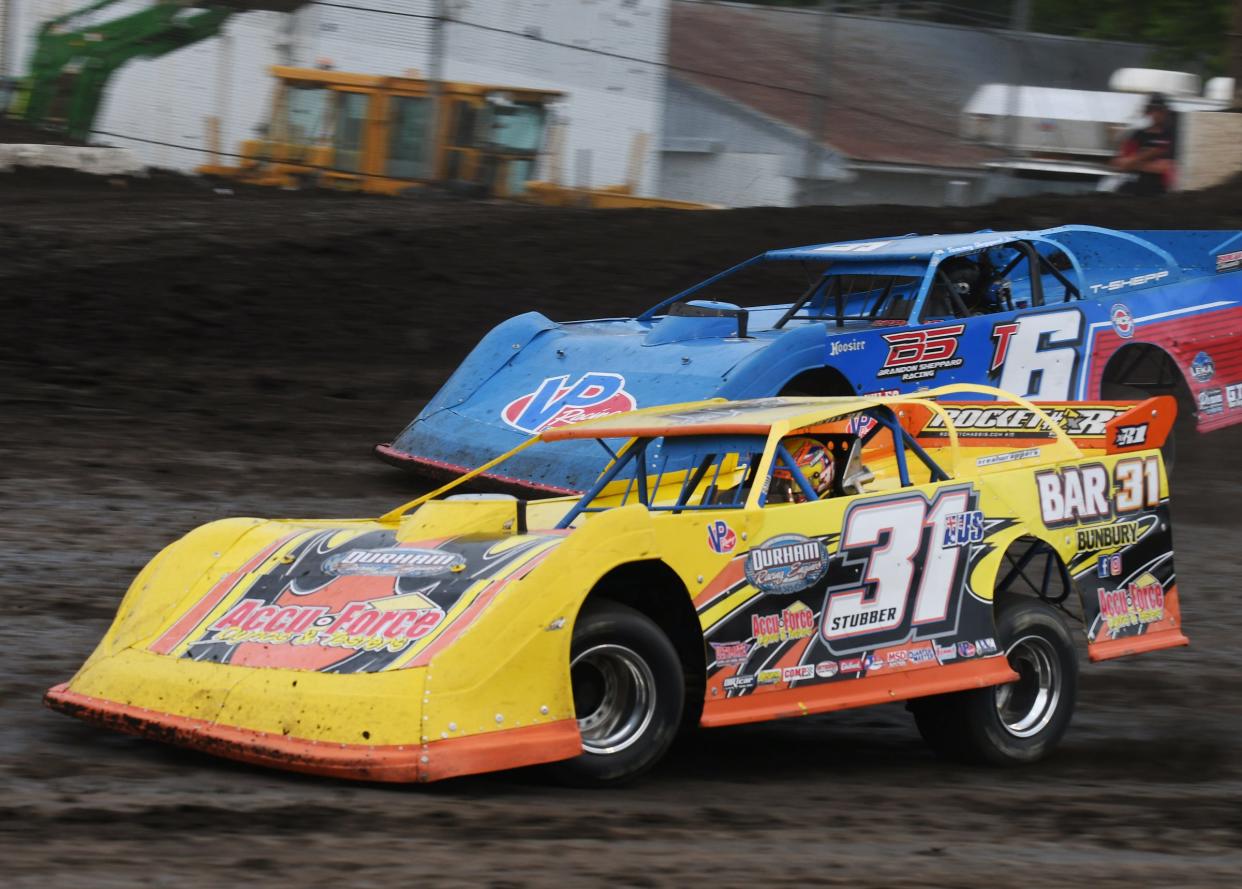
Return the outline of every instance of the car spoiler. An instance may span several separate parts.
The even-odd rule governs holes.
[[[1104,453],[1118,453],[1163,447],[1177,416],[1177,402],[1172,396],[1156,396],[1141,401],[1033,402],[1057,423],[1080,450]],[[999,439],[1015,447],[1044,443],[1053,435],[1041,418],[1027,407],[998,401],[942,401],[941,406],[956,430],[961,446],[996,447]],[[948,438],[944,418],[927,411],[909,417],[907,428],[918,438],[932,442]]]

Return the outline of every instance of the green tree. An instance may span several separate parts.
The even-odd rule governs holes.
[[[1171,67],[1198,68],[1210,75],[1223,73],[1225,68],[1226,38],[1234,4],[1233,0],[1095,0],[1087,4],[1079,0],[1033,0],[1032,29],[1040,32],[1147,43],[1157,47],[1155,63]]]

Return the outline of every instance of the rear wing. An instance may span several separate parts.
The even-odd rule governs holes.
[[[1109,454],[1163,447],[1176,418],[1177,404],[1172,396],[1156,396],[1137,403],[1130,401],[1067,402],[1039,402],[1034,404],[1059,425],[1081,451]],[[946,421],[953,423],[960,447],[1036,447],[1055,438],[1055,434],[1038,414],[1026,407],[1001,401],[943,401],[944,417],[928,410],[913,411],[905,404],[907,429],[925,445],[945,445],[949,437]]]

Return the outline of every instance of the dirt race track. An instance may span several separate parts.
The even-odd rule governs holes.
[[[369,446],[396,433],[490,324],[531,307],[560,319],[628,313],[759,249],[845,237],[1091,222],[1131,227],[1242,228],[1242,187],[1167,203],[1112,200],[1015,202],[984,210],[812,209],[689,214],[558,211],[500,205],[253,193],[223,195],[168,179],[112,186],[24,173],[0,178],[0,359],[3,424],[0,428],[0,856],[6,886],[246,885],[271,880],[293,886],[748,885],[950,886],[1232,886],[1242,881],[1242,623],[1238,603],[1242,428],[1183,444],[1172,501],[1180,585],[1190,648],[1085,668],[1079,711],[1058,757],[1034,768],[1000,771],[942,765],[926,751],[902,706],[697,734],[645,782],[608,793],[553,788],[522,772],[415,787],[364,786],[254,769],[103,732],[43,709],[42,691],[71,675],[103,632],[130,578],[159,547],[201,522],[227,515],[374,515],[417,490],[415,482],[369,457]]]

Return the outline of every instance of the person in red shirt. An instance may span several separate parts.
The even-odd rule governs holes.
[[[1149,122],[1147,126],[1131,133],[1123,142],[1117,154],[1110,162],[1110,166],[1119,172],[1131,174],[1131,178],[1118,190],[1123,193],[1138,195],[1153,195],[1165,193],[1174,186],[1176,169],[1176,119],[1163,96],[1154,93],[1149,99],[1145,111]]]

